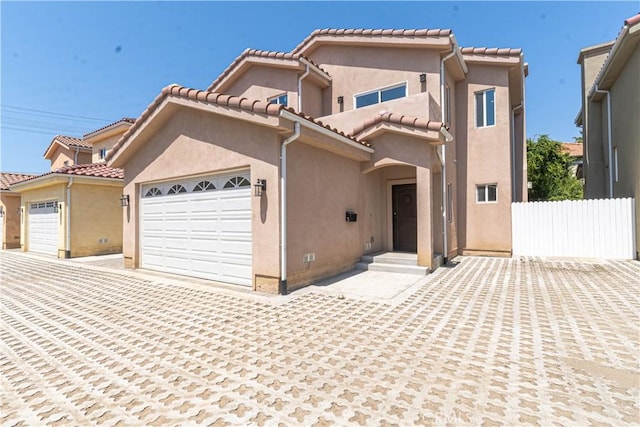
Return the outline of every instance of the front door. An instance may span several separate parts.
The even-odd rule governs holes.
[[[416,192],[416,184],[405,184],[401,185],[392,185],[393,248],[394,251],[413,252],[417,252],[417,215]]]

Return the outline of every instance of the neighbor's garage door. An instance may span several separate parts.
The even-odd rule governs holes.
[[[148,269],[249,286],[252,282],[251,205],[251,189],[249,172],[210,177],[200,179],[142,186],[141,195],[141,267]]]
[[[58,245],[58,230],[59,224],[58,201],[49,201],[47,202],[37,202],[31,203],[29,207],[28,228],[28,251],[57,255]]]

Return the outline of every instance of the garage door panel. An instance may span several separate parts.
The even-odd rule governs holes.
[[[58,238],[59,216],[57,205],[57,201],[31,203],[29,208],[28,227],[28,251],[57,255],[58,247]]]
[[[185,183],[178,183],[186,188],[187,192],[176,194],[167,194],[167,189],[176,183],[159,185],[163,195],[155,197],[142,197],[141,202],[141,267],[178,274],[250,286],[252,281],[251,204],[251,187],[220,189],[211,191],[189,192],[196,185]],[[227,178],[218,178],[219,182],[227,182]],[[147,194],[148,188],[143,188],[142,195]],[[247,172],[246,179],[250,180]]]

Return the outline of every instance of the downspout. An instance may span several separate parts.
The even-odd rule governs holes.
[[[280,270],[281,268],[279,293],[283,295],[287,295],[287,181],[287,159],[286,157],[288,145],[298,139],[300,135],[300,122],[294,121],[294,133],[281,143],[280,166],[280,199],[281,203],[280,210],[280,220],[281,234],[280,239],[281,261]]]
[[[599,89],[597,83],[595,87],[594,93],[601,93],[606,94],[607,98],[607,129],[608,149],[608,153],[609,185],[609,197],[612,198],[614,197],[613,190],[613,185],[612,144],[612,128],[611,105],[611,95],[609,90],[603,90]]]
[[[448,201],[447,194],[446,156],[446,155],[446,143],[441,145],[441,153],[439,157],[442,169],[442,215],[443,237],[443,264],[447,265],[448,259],[448,242],[447,205]],[[441,60],[440,69],[440,95],[441,115],[442,121],[444,124],[446,111],[445,104],[445,61],[457,54],[457,44],[455,38],[452,38],[452,51]]]
[[[516,162],[515,149],[516,145],[515,136],[515,115],[516,111],[523,107],[522,100],[520,104],[512,108],[511,113],[511,176],[512,198],[512,203],[516,201],[516,171]]]
[[[71,196],[71,187],[73,184],[73,176],[70,176],[68,184],[66,188],[66,223],[65,258],[70,258],[71,248],[71,241],[70,230],[71,222],[70,218],[71,214],[70,206]]]
[[[305,72],[299,77],[298,82],[298,92],[297,96],[298,106],[298,112],[302,112],[302,81],[309,75],[311,71],[309,65],[305,63]]]
[[[74,165],[77,165],[78,163],[78,161],[77,161],[80,148],[81,147],[76,147],[76,150],[74,156]]]

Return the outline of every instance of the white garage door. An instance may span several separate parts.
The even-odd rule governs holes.
[[[58,201],[48,201],[46,202],[37,202],[31,203],[29,207],[28,228],[28,251],[57,255],[58,245],[58,228],[59,224]]]
[[[141,193],[141,267],[154,270],[248,286],[252,285],[251,201],[251,188],[249,172],[143,186]]]

